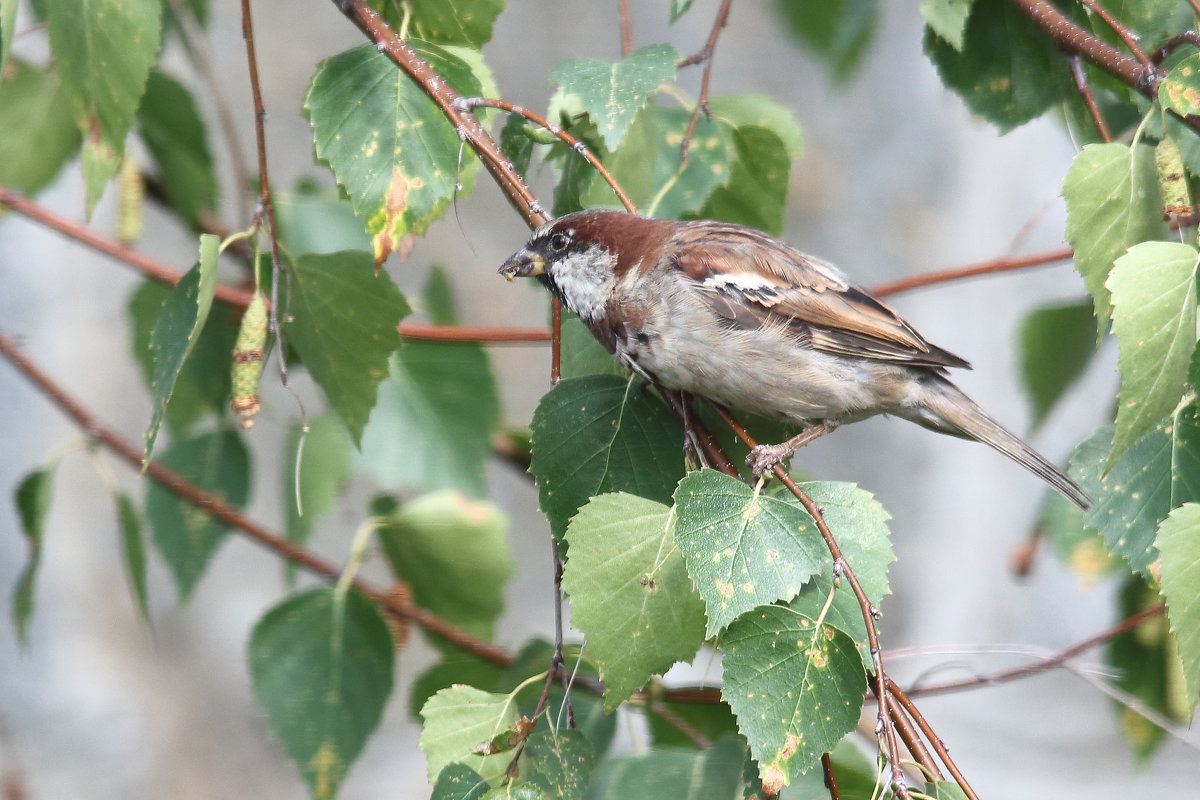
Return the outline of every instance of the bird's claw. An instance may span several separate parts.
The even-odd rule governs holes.
[[[775,466],[791,455],[794,451],[785,444],[759,445],[752,449],[746,458],[746,462],[751,468],[753,476],[757,479],[765,473],[771,472]]]

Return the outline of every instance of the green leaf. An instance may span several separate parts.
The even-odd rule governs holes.
[[[56,72],[40,69],[14,57],[6,68],[0,69],[0,130],[6,132],[0,138],[0,185],[32,196],[49,184],[80,145],[81,135],[75,123],[65,91]]]
[[[939,780],[926,783],[924,791],[927,796],[932,800],[969,800],[968,796],[957,783],[945,780]]]
[[[1109,457],[1110,466],[1131,445],[1177,406],[1184,389],[1189,361],[1196,344],[1197,262],[1200,256],[1194,247],[1176,242],[1143,242],[1132,247],[1127,254],[1117,259],[1106,285],[1113,298],[1113,328],[1120,350],[1118,365],[1122,373],[1113,449]]]
[[[427,756],[429,780],[434,780],[444,767],[452,763],[461,762],[489,781],[503,775],[512,759],[512,753],[506,750],[488,755],[479,754],[480,746],[514,730],[517,722],[515,701],[511,695],[489,693],[464,685],[456,685],[440,691],[429,699],[421,711],[425,724],[420,737],[420,746]]]
[[[598,664],[605,687],[605,709],[614,710],[653,675],[665,673],[674,663],[693,659],[703,641],[703,603],[693,589],[682,557],[672,537],[672,512],[668,506],[623,492],[595,496],[571,521],[565,534],[571,553],[563,572],[562,587],[572,600],[572,625],[586,635],[589,656]]]
[[[84,161],[87,180],[87,206],[89,214],[124,150],[125,137],[130,129],[151,68],[159,51],[162,3],[157,0],[46,0],[46,12],[51,48],[79,128],[85,135]]]
[[[1087,145],[1076,156],[1065,177],[1062,193],[1067,205],[1067,222],[1065,236],[1075,251],[1075,263],[1093,300],[1100,334],[1107,328],[1112,301],[1106,283],[1116,259],[1138,242],[1167,238],[1168,228],[1162,217],[1156,181],[1153,147],[1142,144],[1132,147],[1117,143]]]
[[[53,466],[31,472],[22,479],[15,493],[15,501],[28,552],[27,560],[18,578],[13,592],[12,619],[17,638],[22,645],[28,645],[28,625],[34,610],[35,583],[40,564],[45,521],[48,514],[52,495]]]
[[[1046,493],[1035,527],[1037,533],[1046,539],[1057,557],[1073,572],[1078,576],[1082,585],[1089,588],[1101,579],[1118,571],[1125,573],[1125,568],[1121,561],[1110,554],[1104,539],[1095,529],[1086,524],[1085,512],[1056,493]]]
[[[309,424],[307,434],[296,426],[289,432],[283,475],[285,489],[286,523],[285,531],[288,540],[300,545],[306,545],[316,520],[335,508],[342,486],[353,474],[349,444],[345,428],[340,421],[330,416],[315,418]]]
[[[881,768],[876,764],[873,752],[869,758],[849,737],[839,741],[831,753],[831,763],[837,783],[840,800],[876,800],[879,796],[878,791],[883,782],[880,777]],[[825,786],[823,771],[814,769],[802,776],[798,776],[789,787],[785,797],[797,800],[823,800],[830,792]]]
[[[674,77],[679,54],[675,48],[666,44],[654,44],[641,48],[615,64],[591,58],[577,58],[561,63],[550,71],[551,80],[561,85],[564,96],[574,98],[596,125],[607,149],[614,152],[621,143],[634,118],[649,94]]]
[[[18,3],[17,0],[0,0],[0,74],[4,74],[8,63],[15,30],[15,22]]]
[[[648,706],[645,713],[654,748],[675,747],[696,748],[696,743],[671,722],[680,719],[693,731],[713,742],[725,736],[737,735],[736,719],[725,702],[710,703],[673,702],[664,697],[656,698]],[[669,712],[671,716],[670,721],[656,711],[661,708]],[[702,691],[707,687],[691,687]]]
[[[479,774],[464,764],[458,763],[450,763],[438,775],[429,800],[480,800],[488,791],[488,785]]]
[[[564,308],[562,320],[560,349],[561,353],[560,375],[562,379],[601,374],[616,376],[624,378],[627,374],[619,364],[598,341],[574,313]]]
[[[889,567],[896,559],[891,546],[887,522],[889,515],[870,493],[852,484],[836,482],[810,482],[799,485],[822,509],[826,522],[838,543],[846,561],[854,572],[873,607],[878,608],[886,594],[890,593],[887,577]],[[831,570],[822,570],[813,577],[788,604],[789,608],[813,619],[824,616],[826,622],[849,635],[858,646],[865,666],[870,669],[871,661],[866,626],[859,603],[847,581],[835,581]]]
[[[848,80],[861,61],[862,54],[872,38],[879,19],[879,0],[777,0],[777,7],[794,36],[825,60],[836,81]]]
[[[521,761],[521,776],[540,788],[551,798],[562,800],[574,800],[584,796],[593,773],[595,757],[592,745],[580,730],[562,729],[556,733],[546,732],[536,733],[529,738]]]
[[[118,520],[122,544],[122,553],[132,592],[143,619],[149,623],[149,603],[146,574],[146,561],[145,550],[141,532],[141,524],[136,508],[128,495],[123,492],[114,492],[114,498],[117,504]]]
[[[1039,28],[1016,6],[1003,0],[975,0],[960,47],[956,47],[929,29],[926,33],[924,46],[946,86],[960,95],[970,111],[983,117],[997,126],[1003,134],[1040,115],[1054,105],[1072,96],[1075,91],[1070,72],[1049,36]]]
[[[396,325],[411,311],[405,299],[385,271],[373,276],[371,257],[365,252],[346,251],[332,254],[309,254],[296,259],[292,273],[290,312],[293,318],[285,327],[286,340],[295,347],[314,380],[321,386],[330,405],[344,421],[356,446],[360,446],[363,431],[376,400],[378,385],[389,373],[389,357],[401,343]]]
[[[1102,0],[1101,5],[1137,36],[1143,49],[1147,52],[1160,45],[1170,36],[1186,29],[1192,24],[1193,10],[1186,4],[1181,4],[1171,0]],[[1089,15],[1092,30],[1115,45],[1125,47],[1121,38],[1110,24],[1093,13]]]
[[[380,542],[396,576],[409,584],[415,604],[482,638],[491,639],[494,621],[504,609],[504,588],[513,571],[507,536],[507,521],[501,512],[489,502],[473,500],[455,491],[439,491],[411,501],[389,516],[379,530]]]
[[[216,273],[219,239],[211,234],[201,234],[199,261],[175,286],[163,307],[151,335],[150,346],[154,363],[154,393],[152,417],[145,434],[143,466],[152,458],[157,435],[181,369],[195,345],[204,326],[211,306],[216,283]]]
[[[442,658],[416,677],[409,691],[408,710],[410,717],[417,718],[426,701],[439,691],[458,683],[489,691],[495,691],[505,687],[503,680],[505,669],[457,649],[453,651],[446,649]],[[549,662],[548,654],[543,664]]]
[[[525,175],[530,165],[535,142],[529,132],[526,121],[522,116],[515,114],[510,114],[501,129],[499,143],[504,156],[511,162],[515,171],[521,175]]]
[[[672,0],[670,14],[670,22],[673,23],[689,10],[692,4],[693,0]]]
[[[307,185],[302,185],[293,193],[272,193],[279,238],[293,258],[310,253],[332,253],[348,250],[370,250],[371,242],[348,199],[330,191]]]
[[[341,593],[333,588],[320,587],[292,596],[266,613],[254,628],[247,653],[255,699],[266,714],[269,726],[301,771],[314,798],[331,798],[379,722],[393,685],[394,645],[387,625],[371,602],[355,591]]]
[[[782,234],[790,164],[787,148],[778,135],[768,128],[745,126],[734,130],[733,139],[736,156],[731,169],[731,178],[728,184],[715,190],[699,216],[748,225],[776,235]]]
[[[1031,402],[1034,427],[1040,426],[1065,392],[1081,375],[1095,352],[1096,333],[1092,305],[1088,303],[1047,306],[1031,312],[1022,323],[1019,332],[1020,364],[1023,387]]]
[[[531,471],[538,482],[540,507],[549,519],[553,533],[561,538],[570,518],[591,497],[608,492],[621,491],[667,504],[683,471],[682,432],[677,420],[658,399],[651,396],[638,383],[611,376],[598,375],[562,380],[543,397],[533,416]]]
[[[789,108],[780,104],[769,96],[758,94],[717,95],[709,100],[709,108],[712,118],[733,128],[748,127],[764,128],[774,133],[784,145],[789,159],[796,159],[802,156],[804,151],[803,132]]]
[[[503,0],[411,0],[411,29],[418,38],[442,44],[466,45],[477,49],[491,40],[493,25],[504,5]]]
[[[462,143],[454,129],[424,92],[375,47],[366,43],[324,61],[318,69],[305,100],[318,157],[329,164],[371,236],[377,266],[394,250],[404,251],[410,244],[410,238],[424,233],[430,223],[441,216],[459,185],[468,186],[480,163],[473,157],[460,156]],[[406,41],[462,96],[493,95],[491,75],[474,73],[469,57],[481,67],[477,54],[451,47],[441,47],[410,38]]]
[[[477,497],[486,496],[485,463],[491,451],[491,433],[499,418],[499,402],[486,350],[479,344],[409,341],[391,358],[391,376],[380,386],[380,398],[368,424],[362,458],[377,480],[386,487],[459,488]],[[424,312],[437,324],[455,324],[456,318],[452,288],[442,268],[433,269],[421,299]]]
[[[390,357],[390,376],[380,384],[378,401],[367,425],[362,448],[364,464],[376,480],[385,487],[422,489],[459,488],[479,498],[487,494],[484,468],[491,451],[490,434],[499,417],[499,402],[487,352],[479,344],[408,341]]]
[[[484,795],[483,800],[551,800],[549,796],[539,787],[531,783],[519,781],[505,783],[492,788]]]
[[[1149,567],[1158,558],[1153,542],[1158,525],[1171,510],[1188,502],[1200,502],[1200,420],[1194,405],[1149,433],[1133,445],[1106,471],[1113,432],[1113,426],[1102,427],[1078,447],[1070,461],[1070,471],[1097,502],[1086,514],[1086,522],[1101,533],[1110,551],[1126,560],[1136,572],[1151,581]]]
[[[221,413],[227,406],[230,396],[230,354],[234,346],[237,328],[229,306],[218,303],[210,308],[207,321],[177,377],[166,412],[165,422],[176,436],[184,436],[198,420],[210,413]],[[155,355],[151,342],[154,330],[165,304],[172,294],[172,288],[151,279],[142,283],[130,299],[127,308],[132,321],[131,344],[134,358],[141,368],[147,386],[153,391],[156,366]]]
[[[726,126],[700,118],[689,149],[689,161],[685,168],[681,161],[681,144],[691,116],[685,109],[647,107],[638,112],[619,150],[607,159],[606,166],[636,205],[645,215],[676,220],[685,214],[699,211],[713,190],[729,181],[728,165],[731,136]],[[601,180],[593,180],[581,201],[585,207],[621,207],[608,184]]]
[[[769,794],[787,785],[793,778],[815,767],[821,754],[828,751],[857,725],[867,680],[856,645],[846,633],[780,606],[767,606],[744,615],[730,626],[724,638],[724,686],[722,693],[733,710],[758,764],[765,789]]]
[[[582,197],[592,183],[600,180],[598,174],[579,152],[559,141],[552,145],[546,158],[550,162],[559,162],[559,179],[554,192],[554,201],[552,212],[555,217],[583,209]],[[584,112],[572,110],[570,114],[564,113],[563,128],[593,152],[603,152],[603,146],[595,125],[586,115],[580,116]]]
[[[675,800],[741,800],[743,767],[746,760],[746,744],[734,737],[728,737],[714,744],[713,748],[703,751],[667,749],[655,750],[639,755],[617,757],[606,759],[597,771],[595,779],[587,794],[588,800],[654,800],[660,798]]]
[[[957,51],[963,50],[966,25],[972,9],[973,0],[921,0],[919,11],[929,28]]]
[[[1194,53],[1175,65],[1160,83],[1158,89],[1158,101],[1166,109],[1174,111],[1183,116],[1200,113],[1200,53]]]
[[[175,79],[158,70],[153,70],[148,79],[145,95],[138,110],[138,124],[141,135],[157,166],[158,175],[173,206],[190,225],[198,225],[200,214],[214,211],[217,206],[219,192],[204,122],[189,91]]]
[[[152,529],[156,545],[173,573],[182,599],[188,598],[215,551],[228,533],[228,526],[157,483],[152,483],[147,491],[146,515]],[[160,463],[197,487],[218,496],[235,508],[244,508],[249,496],[249,456],[239,436],[231,431],[209,433],[174,443],[159,459]]]
[[[1160,525],[1154,545],[1160,553],[1162,594],[1166,602],[1169,622],[1178,642],[1178,651],[1183,663],[1186,688],[1186,709],[1194,709],[1200,697],[1200,504],[1192,502],[1175,509]]]
[[[705,637],[713,637],[740,615],[760,605],[790,600],[816,572],[833,563],[811,516],[795,504],[756,492],[739,480],[710,469],[689,473],[680,483],[674,495],[676,507],[675,537],[690,574],[705,602],[707,620]]]

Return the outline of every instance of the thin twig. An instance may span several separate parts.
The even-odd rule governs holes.
[[[133,267],[152,279],[171,285],[177,283],[184,273],[170,268],[113,240],[96,233],[85,226],[54,213],[26,199],[15,192],[0,186],[0,205],[6,206],[23,215],[57,231],[99,252],[109,255],[126,264]],[[223,302],[245,308],[252,296],[250,292],[232,287],[217,285],[214,296]]]
[[[633,51],[633,38],[632,23],[629,0],[619,0],[619,14],[621,47],[622,57],[628,57]]]
[[[1003,257],[972,265],[930,272],[878,285],[871,290],[875,295],[882,296],[898,293],[921,287],[982,275],[1022,269],[1050,264],[1055,262],[1072,258],[1074,253],[1071,248],[1066,247],[1026,256],[1010,257]]]
[[[681,143],[680,156],[681,165],[687,167],[690,147],[701,113],[709,117],[709,95],[711,74],[714,61],[715,48],[721,32],[727,23],[733,0],[722,0],[705,46],[701,51],[680,61],[677,67],[705,62],[705,66],[703,71],[700,92]]]
[[[889,677],[888,686],[893,701],[899,704],[918,726],[937,754],[939,758],[970,800],[979,800],[978,796],[951,757],[943,742],[934,732],[931,726],[908,696]]]
[[[153,459],[146,465],[145,474],[168,490],[280,556],[329,581],[337,580],[342,572],[337,567],[245,516],[216,495],[201,489]],[[85,432],[89,439],[103,444],[136,470],[142,467],[142,451],[98,421],[22,353],[4,332],[0,330],[0,353]],[[478,639],[424,609],[403,603],[386,591],[380,591],[357,579],[352,585],[389,613],[417,624],[430,633],[482,659],[502,667],[510,666],[514,658],[503,649]]]
[[[584,142],[535,112],[509,102],[497,99],[481,97],[461,98],[457,101],[462,110],[472,110],[478,107],[489,107],[520,116],[532,123],[546,130],[560,140],[583,158],[601,177],[608,184],[624,207],[631,213],[637,213],[636,206],[604,165],[590,150]]]
[[[829,753],[824,753],[821,757],[821,762],[823,773],[824,784],[828,791],[831,800],[840,800],[840,794],[832,764],[831,758]]]
[[[0,203],[27,217],[138,270],[149,278],[168,285],[175,285],[185,274],[93,231],[85,226],[67,219],[33,202],[10,190],[0,187]],[[433,341],[497,343],[542,343],[550,340],[550,330],[546,328],[504,328],[480,326],[448,326],[414,322],[401,322],[398,326],[399,333],[406,338]],[[253,296],[250,291],[218,283],[214,293],[215,299],[238,308],[245,308]]]
[[[1156,64],[1161,64],[1170,53],[1183,44],[1190,44],[1200,48],[1200,35],[1191,30],[1182,32],[1171,37],[1151,55],[1151,60]],[[1200,14],[1200,0],[1190,0],[1197,14]]]
[[[248,64],[248,72],[255,114],[255,136],[259,175],[260,192],[259,199],[260,213],[265,214],[272,262],[272,278],[270,292],[269,328],[278,346],[279,356],[278,362],[281,379],[284,386],[288,385],[286,350],[280,318],[279,293],[284,276],[273,203],[269,178],[265,131],[267,113],[263,101],[259,77],[250,0],[242,0],[242,29]]]
[[[739,477],[739,471],[713,435],[695,413],[689,410],[689,402],[682,392],[668,390],[658,387],[660,395],[685,427],[691,434],[691,442],[696,444],[709,466],[733,477]]]
[[[516,328],[475,326],[441,325],[413,322],[401,322],[398,327],[401,336],[409,339],[430,341],[476,343],[511,343],[515,344],[544,343],[550,341],[550,330],[546,328]]]
[[[1082,0],[1086,6],[1114,31],[1134,56],[1148,69],[1153,70],[1154,66],[1140,47],[1137,41],[1137,36],[1105,9],[1095,0]]]
[[[900,703],[897,698],[890,690],[894,683],[890,677],[886,680],[890,691],[887,696],[892,718],[896,725],[898,734],[927,779],[933,779],[940,780],[944,777],[922,740],[920,735],[913,726],[913,719],[920,714],[915,707],[906,714],[907,707]],[[912,720],[907,714],[915,714]],[[979,800],[973,796],[970,800]]]
[[[1112,139],[1111,134],[1100,110],[1095,97],[1087,81],[1081,58],[1077,55],[1069,56],[1069,63],[1076,88],[1081,97],[1102,141],[1111,143]]]
[[[1163,613],[1165,607],[1158,605],[1134,614],[1095,634],[1047,658],[1004,671],[962,680],[908,688],[907,693],[909,697],[930,696],[989,686],[993,686],[1039,674],[1061,666],[1076,656],[1138,626],[1142,623]]]

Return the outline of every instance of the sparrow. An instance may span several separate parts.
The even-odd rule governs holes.
[[[971,368],[967,361],[928,342],[896,312],[829,263],[804,253],[761,231],[740,225],[709,220],[669,221],[609,210],[588,210],[565,215],[542,225],[498,270],[505,278],[535,277],[572,310],[621,365],[642,378],[666,389],[685,391],[723,405],[796,424],[804,430],[784,443],[756,447],[747,459],[757,476],[793,454],[798,447],[844,424],[880,414],[896,415],[938,432],[983,442],[1017,462],[1083,510],[1091,505],[1090,497],[1069,476],[993,419],[946,377],[949,368]]]

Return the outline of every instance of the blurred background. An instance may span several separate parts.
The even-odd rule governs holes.
[[[0,456],[0,585],[6,597],[27,557],[11,496],[22,476],[53,455],[71,451],[57,471],[28,650],[19,648],[10,630],[0,631],[0,769],[28,799],[305,797],[305,788],[252,701],[244,655],[249,628],[284,592],[279,561],[234,535],[225,543],[189,603],[181,606],[163,564],[151,561],[152,630],[141,621],[126,586],[111,500],[92,460],[77,448],[81,434],[7,364],[0,364],[0,405],[6,416]],[[768,3],[737,3],[717,50],[712,93],[763,92],[793,111],[805,133],[806,153],[793,167],[786,239],[835,263],[868,286],[915,273],[1060,246],[1065,219],[1058,189],[1075,149],[1064,128],[1044,119],[1000,137],[944,89],[922,50],[922,23],[910,4],[885,4],[880,28],[858,75],[842,87],[791,40]],[[1021,656],[971,653],[981,644],[1058,651],[1115,620],[1113,585],[1085,585],[1043,550],[1029,578],[1015,578],[1009,562],[1034,521],[1043,490],[1037,480],[985,447],[934,435],[908,423],[878,419],[850,426],[806,449],[795,463],[814,477],[853,481],[874,492],[891,514],[897,555],[881,627],[886,647],[926,651],[890,662],[901,683],[936,669],[935,679],[991,672],[1022,662]],[[1137,766],[1119,734],[1112,703],[1079,677],[1056,671],[1017,683],[921,701],[921,707],[981,796],[1195,798],[1200,769],[1196,750],[1170,739],[1146,767]],[[103,421],[138,442],[151,405],[131,357],[125,308],[140,276],[13,214],[0,222],[0,326]],[[976,370],[955,377],[960,386],[1018,433],[1030,419],[1016,372],[1015,333],[1022,316],[1040,305],[1082,297],[1081,282],[1068,264],[912,291],[889,300],[929,339],[972,361]],[[495,267],[525,239],[527,229],[494,187],[481,177],[474,193],[390,269],[404,290],[417,291],[434,263],[446,266],[456,285],[462,322],[483,325],[540,325],[547,299],[535,286],[505,284]],[[313,164],[311,133],[299,107],[317,62],[363,41],[330,2],[261,0],[254,3],[273,184],[286,190],[305,177],[333,186],[327,171]],[[504,98],[537,110],[547,107],[549,68],[577,55],[613,60],[621,54],[616,2],[510,1],[484,51]],[[518,569],[497,631],[507,648],[553,630],[549,535],[529,480],[499,461],[488,470],[493,495],[509,515]],[[407,686],[434,657],[418,639],[399,657],[397,690],[376,735],[340,790],[343,799],[428,797],[417,727],[406,715]],[[1059,462],[1108,415],[1117,381],[1109,347],[1033,441]],[[292,405],[283,395],[268,395],[268,411],[247,439],[257,461],[249,515],[275,527],[281,524],[282,466],[274,467]],[[213,3],[209,35],[216,67],[236,115],[243,148],[252,149],[253,118],[237,4]],[[491,352],[508,423],[526,423],[548,382],[548,347],[493,347]],[[633,2],[635,43],[670,42],[685,54],[701,49],[719,3],[697,0],[689,14],[669,27],[667,2]],[[194,262],[195,239],[149,208],[141,250],[181,270]],[[320,527],[312,547],[341,562],[371,490],[364,485]],[[73,219],[82,219],[81,181],[75,164],[38,201]],[[116,204],[110,190],[91,223],[112,232]],[[169,52],[166,64],[205,98],[180,52]],[[120,483],[139,498],[144,490],[127,468],[105,458]],[[18,39],[17,52],[44,58],[43,33]],[[717,680],[720,669],[702,659],[680,678]],[[209,134],[219,164],[228,162],[222,138]],[[681,78],[686,91],[698,90],[699,67]],[[635,726],[625,726],[626,747],[644,741]],[[225,219],[243,227],[227,197]],[[547,194],[549,173],[534,181]]]

